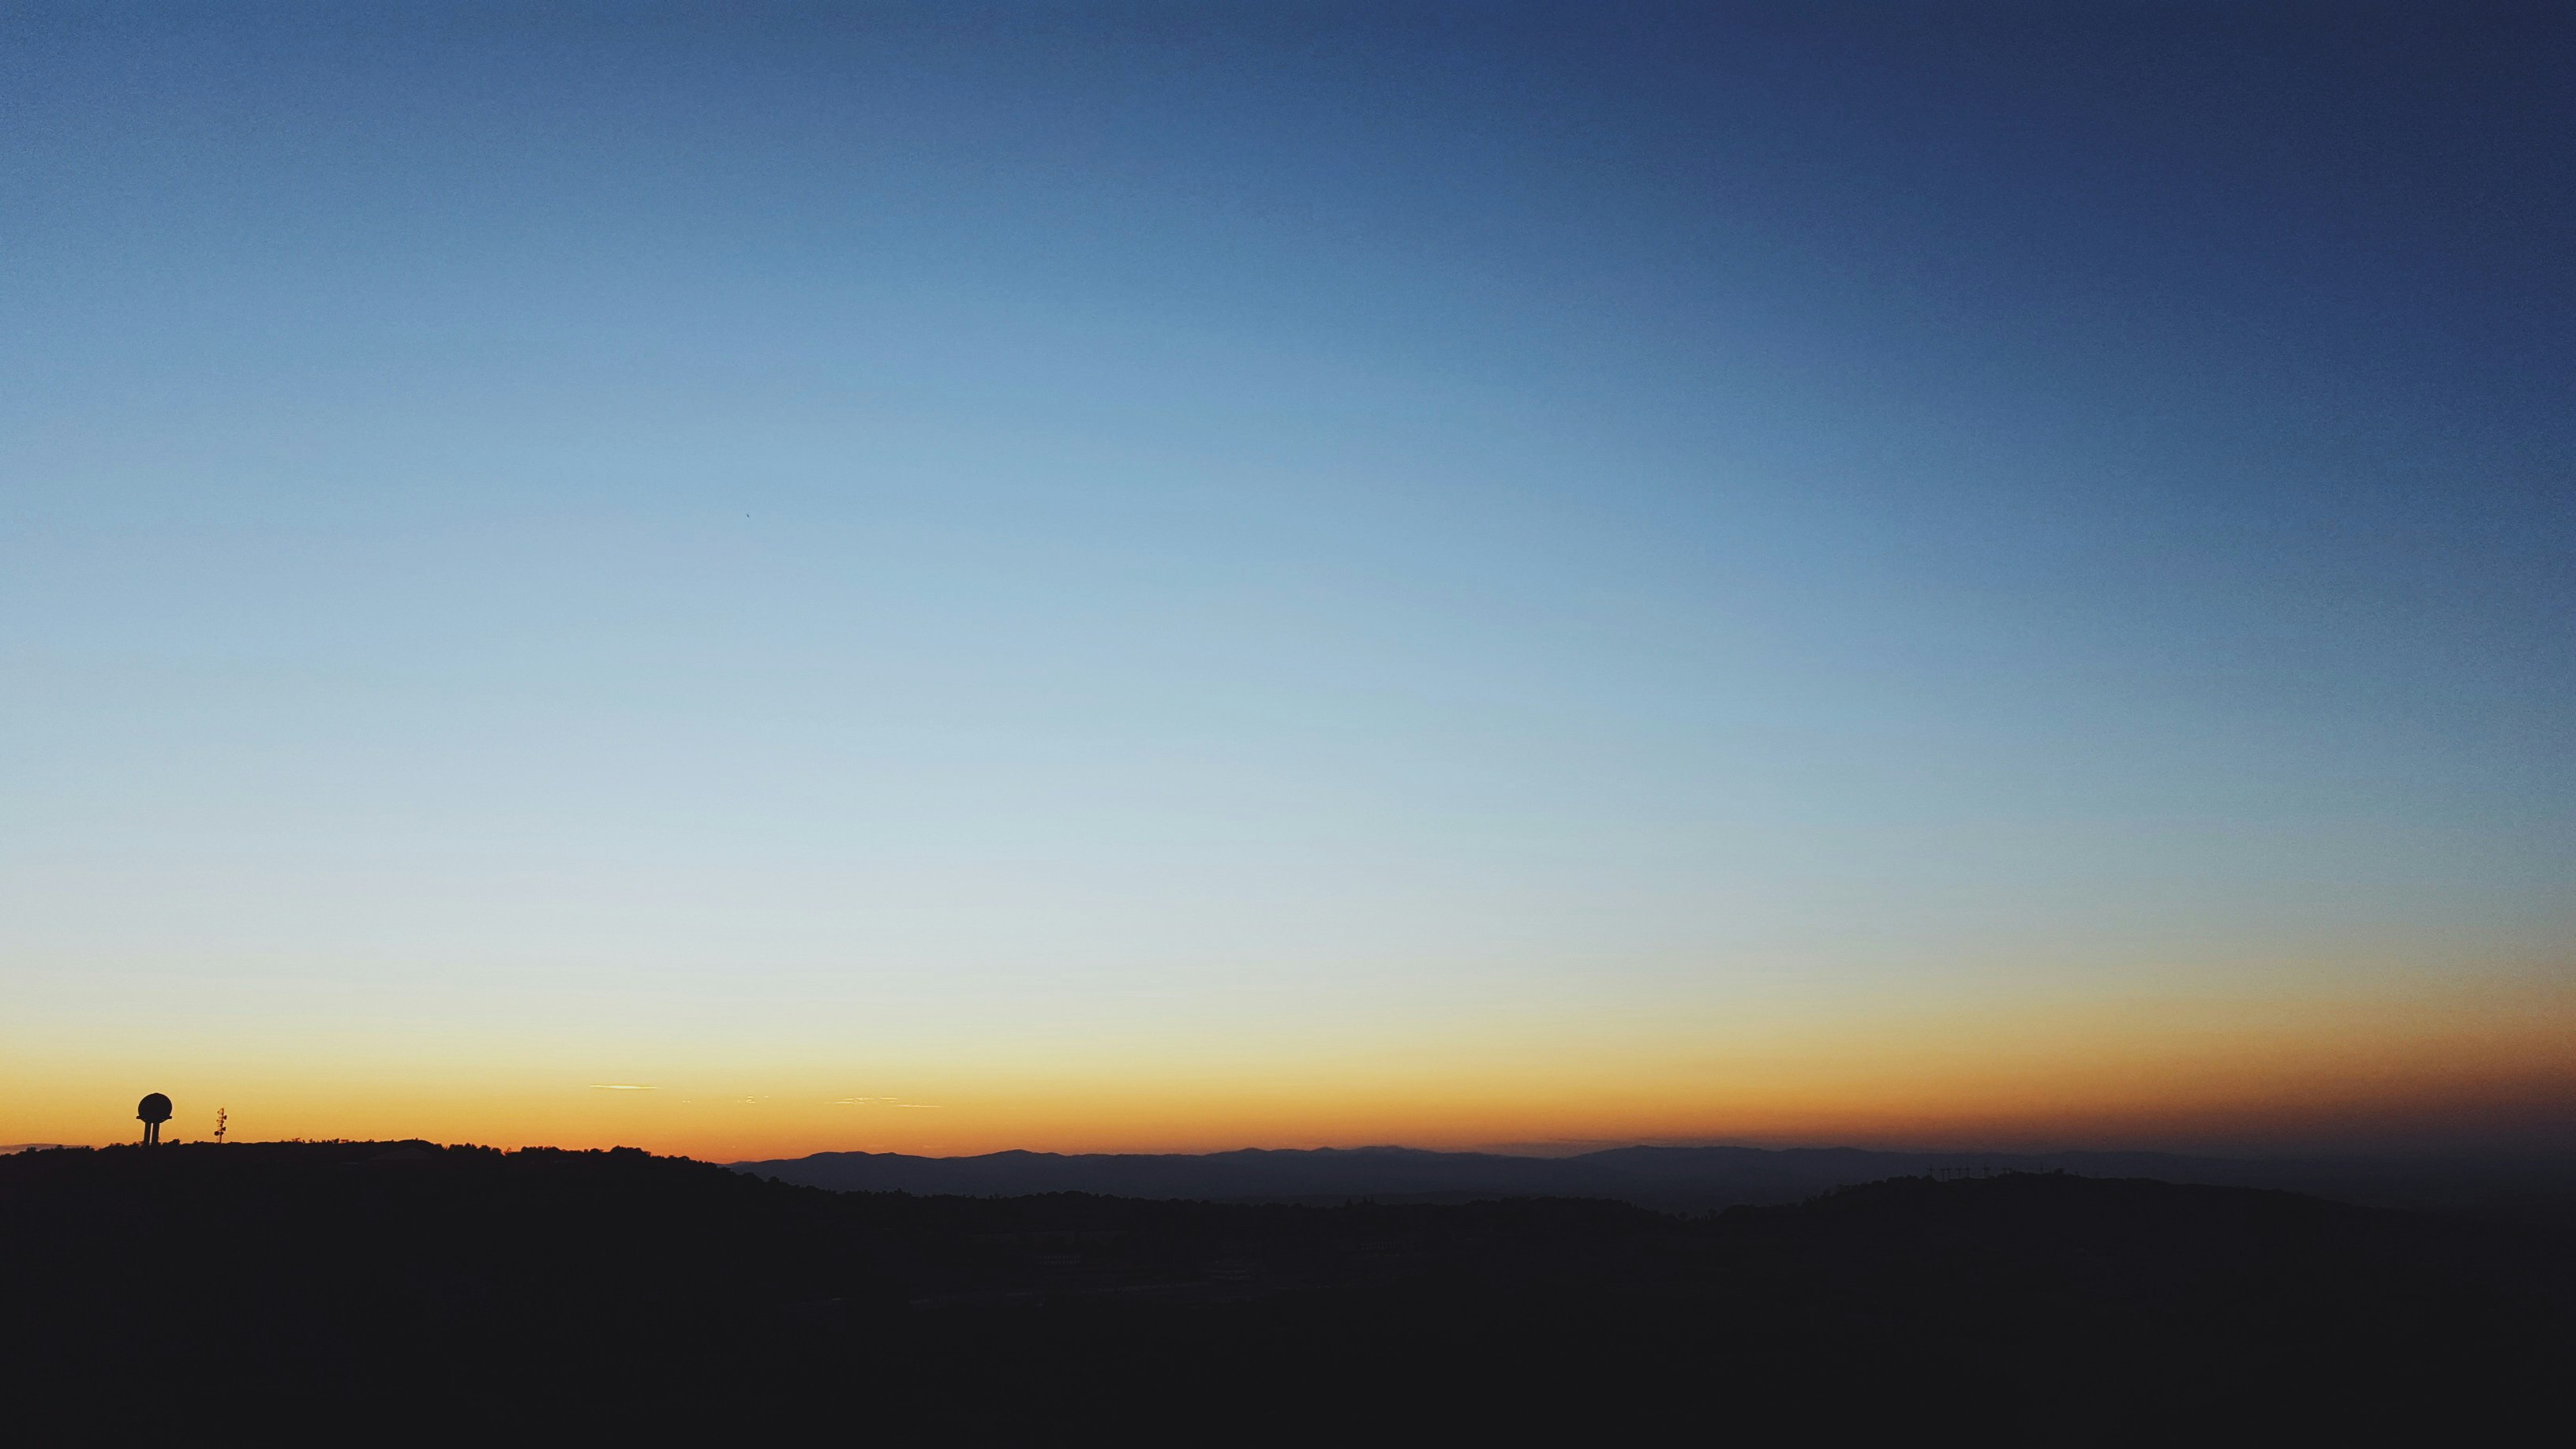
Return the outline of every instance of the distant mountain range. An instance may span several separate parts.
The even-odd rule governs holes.
[[[784,1438],[857,1422],[907,1442],[1055,1442],[1109,1424],[1127,1438],[1347,1440],[1356,1424],[1425,1440],[1657,1442],[1695,1424],[1776,1440],[1915,1441],[1962,1423],[1982,1442],[2520,1443],[2563,1414],[2563,1386],[2576,1355],[2576,1215],[2526,1223],[2338,1205],[2294,1193],[2025,1172],[1952,1183],[1903,1176],[1793,1203],[1686,1217],[1595,1199],[1269,1205],[1064,1193],[1005,1197],[816,1191],[632,1148],[572,1150],[336,1141],[111,1146],[0,1156],[0,1394],[16,1443],[274,1442],[394,1421],[465,1439],[496,1423],[575,1424],[583,1440],[658,1440],[703,1424]],[[1493,1181],[1719,1183],[1730,1163],[1748,1192],[1897,1166],[1907,1154],[1634,1148],[1569,1161],[1390,1150],[1144,1158],[820,1159],[922,1175],[1028,1171],[1136,1190],[1149,1171],[1213,1181]],[[2183,1161],[2100,1154],[2088,1161],[2120,1171]]]
[[[1552,1158],[1385,1147],[1301,1150],[1244,1150],[1203,1154],[1061,1154],[1015,1151],[951,1158],[830,1151],[800,1158],[734,1163],[735,1170],[788,1183],[844,1191],[900,1191],[923,1195],[1014,1196],[1060,1192],[1231,1202],[1337,1203],[1348,1200],[1447,1202],[1538,1196],[1603,1198],[1680,1211],[1799,1201],[1840,1186],[1937,1171],[2064,1172],[2084,1176],[2291,1189],[2357,1202],[2447,1206],[2563,1198],[2576,1193],[2576,1164],[2569,1161],[2434,1161],[2390,1159],[2242,1160],[2141,1152],[2002,1154],[1874,1151],[1842,1148],[1661,1147],[1637,1146]]]

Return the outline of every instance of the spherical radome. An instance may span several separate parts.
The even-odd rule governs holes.
[[[156,1092],[144,1096],[138,1105],[137,1119],[149,1123],[160,1123],[168,1120],[172,1114],[172,1102],[166,1095]]]

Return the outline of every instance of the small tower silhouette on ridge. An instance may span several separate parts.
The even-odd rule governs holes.
[[[137,1119],[144,1123],[143,1146],[159,1145],[161,1124],[170,1118],[173,1110],[171,1100],[162,1093],[155,1092],[147,1095],[138,1104]]]

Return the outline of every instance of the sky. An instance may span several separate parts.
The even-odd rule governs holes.
[[[2576,17],[2551,5],[0,5],[0,1143],[120,1141],[145,1090],[176,1099],[172,1136],[371,1137],[649,1147],[698,1155],[1697,1141],[2302,1150],[2576,1146]]]

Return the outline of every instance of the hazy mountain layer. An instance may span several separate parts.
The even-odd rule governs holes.
[[[2295,1189],[2353,1201],[2460,1205],[2562,1196],[2576,1189],[2576,1167],[2566,1162],[2433,1161],[2396,1159],[2239,1160],[2138,1152],[2086,1152],[2010,1155],[1702,1146],[1617,1148],[1558,1159],[1398,1148],[1245,1150],[1204,1154],[1060,1154],[1013,1151],[950,1159],[847,1151],[733,1164],[737,1170],[800,1185],[838,1190],[1005,1196],[1070,1191],[1122,1196],[1220,1201],[1467,1200],[1525,1196],[1597,1197],[1675,1211],[1797,1201],[1839,1186],[1930,1171],[2060,1171],[2095,1177],[2152,1177],[2163,1181]]]

